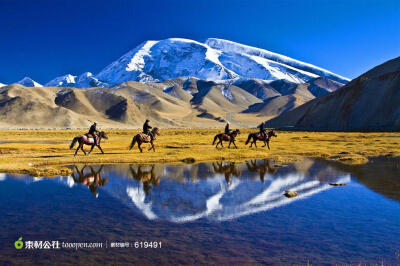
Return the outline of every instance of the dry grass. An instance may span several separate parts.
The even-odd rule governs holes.
[[[255,130],[243,129],[237,141],[238,149],[226,149],[217,149],[211,145],[214,136],[220,130],[210,129],[164,129],[156,142],[156,152],[146,150],[141,154],[136,147],[129,152],[128,147],[133,135],[139,132],[138,130],[108,130],[109,139],[101,144],[106,154],[101,155],[97,149],[90,156],[85,156],[80,152],[78,156],[74,157],[73,150],[69,150],[69,145],[73,137],[80,135],[85,132],[74,130],[11,130],[0,131],[0,172],[23,173],[39,176],[68,175],[70,170],[62,166],[79,163],[96,164],[119,163],[174,163],[184,161],[194,161],[229,160],[238,161],[251,158],[269,158],[279,162],[287,162],[300,160],[304,157],[316,157],[334,160],[349,164],[361,164],[367,162],[369,157],[380,156],[400,156],[400,133],[343,133],[321,132],[277,132],[278,137],[272,139],[270,152],[267,148],[261,148],[261,142],[258,148],[248,148],[244,144],[248,134]],[[150,147],[146,143],[145,148]],[[88,145],[84,149],[89,150]]]

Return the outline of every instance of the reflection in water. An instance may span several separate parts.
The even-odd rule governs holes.
[[[261,164],[257,164],[257,160],[253,160],[247,161],[246,162],[247,169],[251,172],[259,173],[260,179],[262,183],[264,183],[265,175],[266,173],[271,174],[275,174],[277,170],[277,168],[274,168],[270,166],[270,161],[266,159],[260,161],[262,162]]]
[[[88,186],[93,194],[97,197],[99,188],[119,200],[132,209],[137,211],[150,220],[157,219],[180,223],[193,221],[204,218],[213,221],[222,221],[232,219],[282,206],[331,188],[329,182],[345,183],[350,181],[350,175],[324,166],[311,160],[293,164],[283,168],[274,168],[269,160],[251,160],[244,163],[224,162],[203,163],[191,165],[157,165],[143,166],[121,165],[110,165],[102,166],[96,171],[90,166],[90,172],[84,173],[85,166],[80,170],[75,166],[75,171],[72,177],[74,182]],[[298,197],[289,199],[283,195],[286,190],[298,192]],[[108,178],[102,178],[102,175],[109,176],[110,180],[107,186]]]
[[[105,264],[200,264],[307,264],[338,264],[342,265],[375,264],[398,265],[400,260],[398,253],[400,242],[398,223],[400,219],[400,160],[384,160],[357,167],[345,166],[321,160],[307,160],[278,168],[269,160],[253,160],[242,163],[227,162],[171,165],[133,165],[73,166],[74,174],[68,177],[48,178],[32,178],[28,176],[0,174],[0,223],[2,230],[0,245],[0,264],[24,264],[28,261],[35,264],[90,264],[94,261],[101,261]],[[139,250],[121,249],[106,250],[59,250],[55,256],[52,250],[39,252],[16,251],[12,244],[21,234],[25,240],[36,239],[65,240],[71,242],[82,241],[159,240],[168,248]],[[298,197],[288,199],[283,194],[285,190],[298,191]],[[333,187],[328,183],[348,183],[343,187]],[[87,192],[88,187],[98,198]]]
[[[215,173],[217,173],[224,174],[225,178],[227,184],[230,184],[230,177],[233,176],[238,177],[242,174],[241,173],[236,167],[234,162],[230,162],[225,164],[222,162],[213,162],[212,165]]]
[[[98,194],[97,190],[98,188],[106,185],[109,179],[107,178],[103,178],[101,177],[101,173],[103,169],[103,164],[96,172],[92,166],[89,166],[90,172],[85,174],[84,171],[87,166],[85,165],[79,170],[77,166],[74,167],[75,169],[74,173],[72,173],[72,178],[74,182],[79,184],[86,185],[90,190],[93,195],[97,198]]]
[[[130,170],[134,179],[143,183],[143,190],[145,191],[146,195],[149,195],[151,189],[160,184],[161,179],[155,175],[154,170],[154,165],[152,165],[150,170],[143,170],[143,166],[138,166],[136,171],[133,166],[130,166]]]

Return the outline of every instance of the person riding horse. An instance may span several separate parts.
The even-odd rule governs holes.
[[[97,123],[95,121],[91,126],[88,133],[87,134],[89,137],[92,136],[95,144],[96,142],[97,144],[97,140],[96,133],[98,133],[97,127]]]
[[[266,132],[264,126],[264,122],[263,122],[258,126],[256,127],[259,128],[260,131],[259,132],[262,137],[265,137],[266,136]]]
[[[151,129],[153,128],[149,125],[149,121],[150,122],[147,118],[145,122],[143,125],[143,133],[149,136],[154,139],[155,139],[155,135],[154,137],[150,130]]]
[[[230,136],[231,136],[232,131],[231,131],[230,127],[230,123],[228,121],[227,124],[226,124],[224,133]]]

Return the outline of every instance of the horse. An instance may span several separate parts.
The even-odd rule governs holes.
[[[230,135],[225,133],[221,133],[216,135],[214,138],[212,145],[214,145],[218,138],[218,141],[216,145],[216,149],[220,143],[221,147],[223,147],[223,141],[229,141],[228,149],[229,148],[230,148],[231,143],[233,143],[236,149],[237,147],[235,143],[235,138],[240,134],[240,130],[239,129],[235,129]]]
[[[132,141],[129,147],[129,150],[131,150],[134,146],[137,141],[138,145],[138,148],[142,154],[143,151],[141,147],[141,144],[144,143],[150,143],[151,145],[151,146],[148,150],[150,151],[152,148],[155,153],[155,148],[154,143],[153,143],[155,139],[154,137],[155,135],[159,135],[159,130],[156,126],[151,132],[152,133],[151,136],[148,135],[144,133],[140,133],[136,135],[132,138]]]
[[[88,154],[90,154],[95,146],[97,146],[103,155],[104,153],[100,145],[101,140],[102,138],[107,139],[109,139],[108,138],[107,134],[103,131],[102,131],[95,135],[97,135],[97,143],[95,143],[95,140],[86,134],[82,136],[75,137],[72,141],[70,147],[71,150],[75,145],[77,141],[79,144],[75,152],[74,156],[76,156],[78,152],[79,149],[81,149],[85,155],[87,155],[83,148],[84,145],[91,145],[91,148]]]
[[[265,144],[261,147],[265,147],[267,144],[269,151],[270,149],[269,142],[272,136],[277,137],[277,136],[273,130],[272,130],[267,133],[268,134],[258,132],[256,133],[250,133],[248,136],[248,138],[245,144],[247,145],[250,141],[252,138],[252,141],[250,147],[254,144],[257,149],[256,141],[259,140],[263,141],[264,143]]]

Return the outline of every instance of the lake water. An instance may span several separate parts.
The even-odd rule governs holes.
[[[0,174],[0,264],[101,264],[293,264],[359,264],[382,263],[386,265],[400,264],[400,168],[398,159],[377,159],[369,164],[357,167],[346,166],[332,162],[308,159],[304,161],[279,167],[267,160],[254,160],[243,163],[220,162],[192,164],[141,166],[134,165],[72,166],[75,175],[68,177],[44,178]],[[89,248],[31,248],[27,242],[50,241],[74,243],[89,242],[102,243],[103,247]],[[23,237],[24,248],[18,250],[13,246],[18,237]],[[288,198],[283,195],[286,190],[298,192],[298,197]],[[347,184],[345,186],[333,186],[329,183]]]

